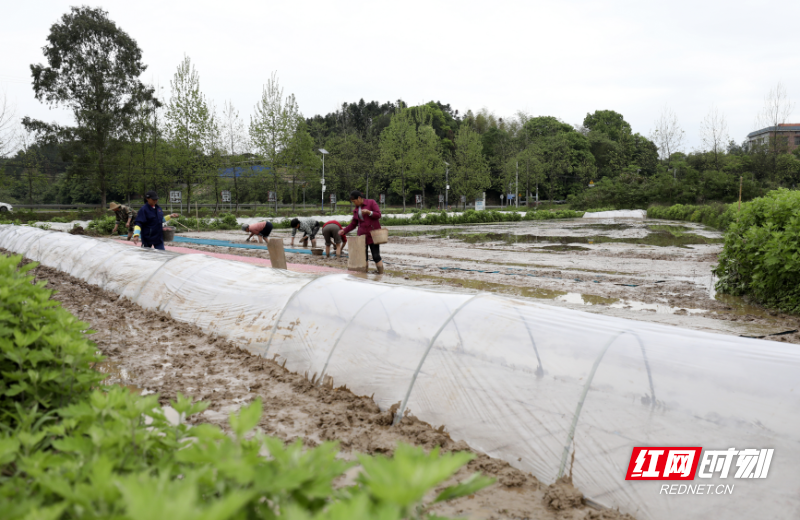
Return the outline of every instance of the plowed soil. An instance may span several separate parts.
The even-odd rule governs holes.
[[[162,404],[166,404],[179,393],[208,401],[211,407],[193,420],[216,424],[227,430],[228,415],[259,396],[264,402],[264,414],[259,426],[265,432],[290,442],[300,437],[308,447],[327,440],[339,441],[345,458],[352,458],[356,453],[391,454],[399,441],[432,449],[438,446],[444,451],[469,450],[469,445],[451,440],[444,428],[436,429],[412,416],[405,417],[397,427],[392,427],[393,411],[382,411],[369,397],[353,395],[348,389],[315,386],[303,376],[289,372],[271,360],[255,356],[226,340],[206,334],[198,328],[175,321],[165,314],[145,310],[131,302],[58,271],[40,266],[33,272],[38,279],[45,279],[65,308],[91,325],[98,348],[108,359],[99,369],[109,374],[108,383],[125,385],[137,392],[158,393]],[[439,514],[475,518],[607,520],[632,519],[629,515],[589,507],[569,481],[561,481],[549,486],[499,460],[476,452],[476,458],[455,477],[462,480],[477,470],[498,480],[490,488],[436,508]]]

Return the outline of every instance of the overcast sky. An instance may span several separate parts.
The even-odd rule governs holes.
[[[148,68],[142,80],[162,85],[165,99],[169,94],[169,82],[184,54],[189,55],[198,69],[203,92],[220,107],[227,98],[246,116],[250,114],[271,71],[276,71],[286,92],[294,92],[305,116],[334,111],[343,101],[402,99],[411,105],[438,99],[463,113],[485,107],[501,117],[511,117],[520,109],[535,115],[552,115],[572,124],[581,123],[587,112],[608,108],[622,113],[636,131],[648,136],[666,103],[677,113],[687,138],[686,152],[700,146],[699,125],[713,103],[726,115],[731,136],[740,143],[751,129],[768,91],[782,80],[792,101],[800,101],[800,4],[791,1],[771,5],[755,1],[690,1],[650,2],[617,0],[540,2],[407,0],[402,2],[330,1],[248,1],[102,0],[89,3],[106,9],[113,20],[139,43]],[[6,2],[2,10],[4,22],[0,38],[0,88],[16,106],[17,114],[64,122],[72,120],[66,112],[50,111],[32,97],[29,64],[43,62],[42,51],[51,25],[76,2],[49,0]],[[800,123],[800,107],[796,107],[791,119]]]

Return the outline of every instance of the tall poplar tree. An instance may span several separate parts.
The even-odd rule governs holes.
[[[278,168],[283,166],[280,155],[282,151],[288,147],[302,118],[295,98],[293,94],[284,97],[284,92],[278,81],[277,75],[274,71],[267,83],[263,88],[261,100],[255,107],[254,114],[251,118],[249,130],[252,146],[259,156],[262,163],[270,169],[267,175],[271,176],[276,194],[275,207],[277,213],[279,177]]]
[[[205,97],[200,90],[199,76],[188,56],[184,56],[171,82],[171,95],[166,112],[166,123],[168,139],[173,148],[175,165],[178,169],[181,180],[186,184],[187,194],[187,205],[191,204],[193,187],[203,181],[202,164],[206,149],[211,122],[211,115]]]
[[[454,156],[455,166],[451,173],[450,179],[455,194],[465,196],[467,201],[473,200],[492,184],[488,165],[483,153],[481,137],[470,125],[462,125],[456,133],[454,142],[455,148]]]

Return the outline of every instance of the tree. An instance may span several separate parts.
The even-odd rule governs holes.
[[[786,89],[780,81],[765,97],[764,105],[756,120],[757,129],[766,128],[771,128],[772,134],[769,140],[769,148],[772,161],[772,167],[773,173],[777,173],[777,160],[780,153],[784,152],[788,143],[779,135],[777,131],[780,124],[785,124],[794,109],[794,104],[789,98]]]
[[[483,153],[480,135],[469,125],[462,125],[456,133],[455,138],[455,151],[454,155],[455,167],[451,175],[451,183],[455,194],[465,196],[467,200],[474,200],[477,196],[491,185],[488,165]]]
[[[135,40],[117,26],[101,8],[74,7],[51,27],[47,45],[43,49],[48,65],[31,65],[35,98],[51,106],[67,106],[72,112],[78,126],[66,127],[25,118],[23,122],[27,129],[42,134],[56,136],[62,140],[79,142],[91,152],[97,167],[88,169],[101,192],[104,206],[111,175],[108,164],[120,146],[120,138],[131,120],[140,101],[152,97],[153,90],[144,86],[138,79],[147,68],[142,62],[142,53]]]
[[[417,143],[415,153],[414,168],[416,171],[416,176],[422,195],[422,201],[423,205],[425,201],[424,195],[426,186],[430,183],[437,179],[442,179],[445,171],[442,155],[442,142],[436,133],[433,127],[429,125],[424,125],[419,127],[417,134]]]
[[[726,145],[729,139],[727,124],[724,114],[719,111],[713,104],[711,109],[702,122],[700,132],[702,141],[707,151],[713,153],[714,162],[714,166],[716,170],[720,169],[719,161],[720,155],[724,153]]]
[[[405,110],[399,110],[392,118],[388,127],[381,133],[380,144],[380,152],[378,163],[382,170],[390,174],[400,174],[390,181],[390,188],[402,197],[404,213],[406,208],[407,178],[410,168],[414,161],[414,155],[417,145],[417,139],[415,123],[411,114]]]
[[[203,181],[201,165],[206,148],[211,122],[211,115],[205,97],[200,90],[199,76],[188,56],[184,57],[170,83],[171,95],[166,111],[167,133],[168,139],[173,148],[175,165],[187,190],[187,208],[191,203],[193,187]]]
[[[582,125],[590,131],[598,131],[607,135],[610,140],[619,142],[624,134],[631,134],[632,130],[630,124],[625,121],[623,115],[611,110],[598,110],[591,114],[587,114]]]
[[[659,153],[662,159],[666,161],[669,168],[672,154],[681,150],[684,136],[684,131],[680,128],[677,116],[674,111],[665,105],[661,115],[655,123],[655,128],[651,135],[651,139],[658,147]]]
[[[215,202],[215,215],[219,212],[221,189],[221,184],[219,172],[223,165],[223,161],[222,157],[225,151],[225,144],[216,107],[212,104],[209,109],[208,128],[206,135],[207,142],[205,148],[207,151],[204,162],[205,169],[210,180],[214,192]]]
[[[238,215],[240,198],[238,172],[241,170],[236,166],[241,156],[248,148],[247,137],[244,124],[237,109],[233,106],[230,100],[223,105],[222,117],[220,121],[222,134],[223,146],[228,157],[228,164],[231,168],[234,186],[235,210]]]
[[[21,163],[22,167],[19,177],[20,184],[19,189],[20,194],[24,193],[25,198],[29,204],[33,204],[35,200],[46,187],[48,183],[41,169],[43,159],[40,148],[35,142],[32,134],[29,132],[21,136],[20,140],[21,148],[17,154],[18,163]]]
[[[4,91],[0,99],[0,160],[13,151],[17,144],[17,124],[15,118],[15,107],[8,102],[6,93]]]
[[[273,178],[276,197],[275,207],[277,215],[278,169],[281,164],[279,155],[283,149],[287,147],[295,132],[302,116],[299,111],[297,103],[293,94],[284,97],[283,89],[279,84],[277,75],[274,71],[267,83],[263,88],[261,101],[255,106],[255,115],[251,117],[249,131],[252,144],[263,162],[269,169],[269,173]]]
[[[298,188],[304,185],[313,177],[312,172],[317,171],[321,162],[319,158],[314,152],[314,142],[302,117],[298,117],[296,127],[281,155],[287,170],[287,176],[291,181],[291,190],[292,210],[295,211],[298,194]]]

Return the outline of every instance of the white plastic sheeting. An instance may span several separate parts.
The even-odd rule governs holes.
[[[113,242],[23,227],[0,226],[0,246],[129,298],[146,308],[168,311],[175,318],[225,336],[264,356],[284,358],[292,371],[329,376],[361,395],[372,395],[383,410],[398,402],[418,417],[436,426],[444,424],[453,438],[466,440],[473,448],[502,459],[548,483],[571,471],[576,486],[594,501],[648,519],[701,518],[800,518],[800,441],[800,401],[799,397],[800,349],[794,345],[706,333],[585,313],[487,294],[461,294],[371,282],[346,275],[314,277],[207,257],[138,249]],[[706,449],[775,449],[767,479],[714,479],[680,482],[624,481],[633,446],[700,446]],[[726,495],[660,495],[661,485],[682,484],[734,485],[734,493]]]
[[[616,211],[588,212],[584,213],[583,218],[593,219],[616,218],[646,218],[647,214],[646,210],[614,210]]]

